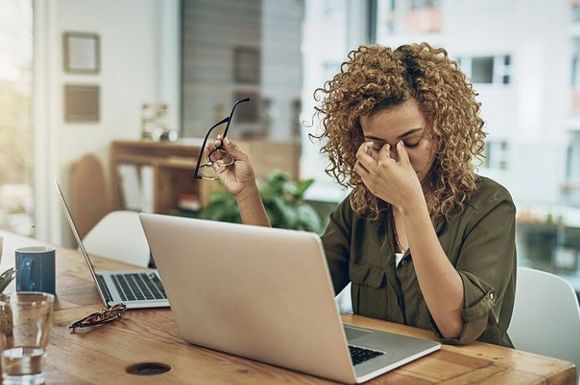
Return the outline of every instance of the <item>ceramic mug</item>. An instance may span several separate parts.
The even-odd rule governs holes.
[[[54,247],[46,246],[38,246],[36,247],[25,247],[16,249],[15,254],[16,286],[17,292],[35,291],[55,294],[55,251]]]

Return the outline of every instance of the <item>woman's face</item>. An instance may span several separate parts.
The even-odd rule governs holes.
[[[417,102],[413,97],[402,103],[370,115],[361,116],[360,121],[366,142],[374,142],[374,150],[379,150],[387,143],[391,145],[391,158],[398,160],[396,145],[398,141],[403,141],[411,163],[422,183],[432,167],[435,156],[436,145],[428,132],[427,122],[420,110]]]

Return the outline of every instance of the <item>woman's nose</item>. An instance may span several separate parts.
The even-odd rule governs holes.
[[[390,153],[390,157],[394,160],[398,162],[398,153],[396,149],[396,146],[391,146]]]

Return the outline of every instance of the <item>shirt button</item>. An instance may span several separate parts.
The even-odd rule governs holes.
[[[493,302],[494,298],[494,295],[495,294],[491,293],[490,292],[489,297]]]
[[[405,266],[408,264],[408,260],[407,259],[403,259],[401,262],[402,265]]]

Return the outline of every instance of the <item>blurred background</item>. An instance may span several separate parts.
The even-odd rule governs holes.
[[[426,41],[435,46],[444,47],[475,85],[487,127],[486,156],[478,171],[506,185],[516,201],[519,263],[559,274],[580,290],[580,1],[576,0],[183,0],[1,0],[0,5],[0,228],[59,244],[73,245],[58,204],[54,180],[59,179],[85,233],[106,211],[125,209],[195,216],[219,189],[219,182],[194,181],[190,175],[207,128],[227,115],[234,100],[251,96],[252,102],[239,107],[229,134],[239,139],[254,161],[259,178],[265,177],[273,169],[282,169],[291,181],[313,179],[313,184],[299,185],[299,198],[312,206],[324,221],[329,211],[348,194],[323,173],[328,162],[306,135],[320,129],[313,116],[313,92],[336,73],[348,52],[364,42],[396,47],[404,43]]]

